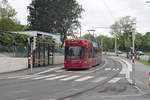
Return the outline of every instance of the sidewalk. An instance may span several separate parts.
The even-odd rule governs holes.
[[[137,84],[138,87],[142,89],[141,90],[147,93],[150,93],[150,86],[148,85],[149,83],[149,78],[150,78],[148,74],[150,71],[150,66],[143,64],[137,61],[135,63],[135,80]]]
[[[55,64],[57,65],[52,65],[44,67],[39,67],[33,68],[33,69],[32,73],[30,69],[26,69],[18,71],[10,72],[4,73],[0,73],[0,79],[1,79],[14,76],[19,76],[32,74],[42,72],[48,70],[52,68],[58,67],[62,67],[64,65],[62,64]]]
[[[137,87],[141,89],[142,91],[142,92],[146,93],[150,93],[150,86],[148,85],[149,83],[149,78],[150,78],[148,74],[150,71],[150,66],[140,63],[142,62],[135,61],[135,80]],[[131,63],[132,62],[128,59],[123,59],[125,60]]]

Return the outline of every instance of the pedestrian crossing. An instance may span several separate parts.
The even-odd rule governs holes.
[[[59,75],[61,76],[56,76],[51,78],[45,79],[48,80],[54,80],[58,79],[69,76],[67,75]]]
[[[80,78],[74,81],[78,81],[79,82],[87,80],[93,78],[93,76],[85,76],[87,77]]]
[[[62,81],[66,81],[74,79],[79,77],[81,76],[72,76],[70,77],[66,77],[68,78],[59,79]]]
[[[31,79],[35,80],[43,79],[51,77],[58,75],[56,74],[51,74],[53,75],[42,76],[34,78]]]
[[[92,76],[78,75],[71,75],[67,74],[69,75],[65,74],[52,74],[46,75],[42,74],[38,75],[37,73],[37,75],[33,74],[34,75],[28,75],[20,76],[10,77],[13,79],[28,80],[26,79],[33,80],[45,80],[50,81],[54,80],[61,81],[68,81],[81,82],[85,82],[98,83],[107,79],[109,78],[105,76]],[[117,78],[115,79],[111,80],[107,83],[114,83],[118,82],[121,78]]]

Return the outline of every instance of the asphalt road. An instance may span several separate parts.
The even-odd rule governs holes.
[[[149,100],[150,98],[148,94],[147,93],[143,93],[137,88],[129,84],[125,77],[126,71],[127,70],[123,70],[123,66],[127,66],[120,60],[115,58],[105,58],[103,63],[90,69],[82,70],[67,70],[63,69],[63,65],[56,66],[52,68],[46,68],[46,70],[39,70],[31,74],[26,71],[22,71],[17,73],[18,74],[14,73],[1,74],[0,81],[0,100],[117,100],[115,99],[124,100]]]

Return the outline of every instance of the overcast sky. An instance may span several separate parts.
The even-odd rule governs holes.
[[[91,29],[95,27],[108,27],[114,23],[114,21],[121,17],[128,16],[135,17],[137,21],[137,31],[143,33],[150,31],[150,3],[145,3],[146,0],[77,0],[83,7],[85,11],[83,12],[81,22],[82,26],[82,30],[83,34],[87,33],[87,30]],[[19,19],[22,24],[27,24],[27,13],[28,15],[27,7],[31,2],[31,0],[8,0],[8,1],[13,8],[15,9],[18,14],[17,15],[18,21]],[[107,29],[103,29],[97,28],[95,29],[97,34],[109,35],[109,30]]]

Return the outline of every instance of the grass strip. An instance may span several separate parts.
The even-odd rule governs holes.
[[[138,60],[137,58],[137,62],[138,61],[149,66],[150,66],[150,62],[149,62],[145,60]]]

